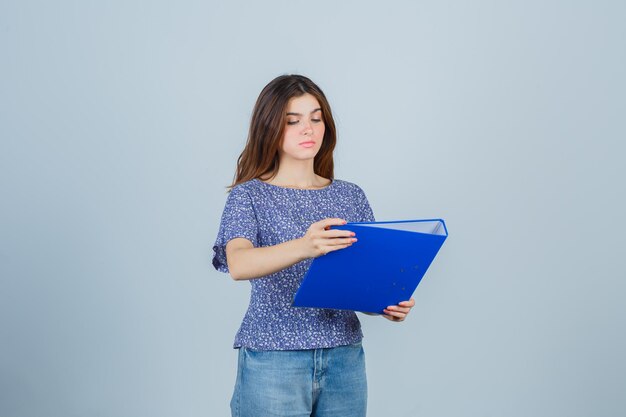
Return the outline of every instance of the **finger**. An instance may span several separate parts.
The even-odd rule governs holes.
[[[389,314],[396,315],[401,315],[406,316],[410,310],[411,309],[406,309],[395,306],[386,307],[383,311]]]
[[[350,244],[344,244],[346,245],[330,246],[326,246],[320,249],[320,252],[318,256],[322,256],[327,254],[331,252],[347,248],[348,247],[352,245]]]
[[[396,322],[399,322],[404,320],[404,318],[397,317],[389,315],[383,315],[381,316],[390,321]]]
[[[346,220],[339,218],[328,218],[319,221],[315,223],[317,227],[321,229],[326,229],[331,227],[329,226],[337,226],[346,224],[347,222]]]
[[[397,304],[405,307],[413,307],[415,306],[415,302],[414,298],[412,298],[408,301],[403,301]]]
[[[337,246],[350,245],[356,242],[357,238],[352,237],[350,238],[341,238],[323,239],[319,239],[315,241],[316,246],[321,250],[324,250],[336,247]]]
[[[339,250],[344,249],[352,245],[351,244],[351,243],[347,244],[333,246],[329,246],[324,249],[324,253],[326,254],[330,252]]]
[[[410,311],[414,304],[409,304],[405,305],[404,303],[406,302],[401,302],[397,305],[391,305],[386,308],[388,308],[393,310],[407,312],[407,313]]]
[[[388,308],[387,306],[387,310],[407,314],[410,312],[410,308],[406,307],[393,306],[389,306]]]
[[[407,315],[407,314],[403,312],[395,311],[387,309],[385,309],[383,310],[385,314],[390,316],[404,319]]]
[[[322,232],[324,237],[327,238],[348,237],[355,236],[355,233],[351,231],[346,230],[342,230],[332,229],[330,230],[326,230]]]
[[[331,246],[344,245],[351,244],[357,241],[357,238],[333,238],[323,243],[326,245]]]

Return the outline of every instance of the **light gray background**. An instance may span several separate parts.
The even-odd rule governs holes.
[[[205,2],[199,1],[22,1],[0,2],[0,413],[3,417],[50,416],[226,416],[237,364],[231,343],[248,302],[249,283],[235,283],[211,268],[211,250],[236,159],[243,147],[253,103],[264,84],[283,72],[308,74],[327,93],[338,123],[337,177],[355,182],[365,189],[378,220],[443,217],[451,234],[415,295],[417,303],[408,321],[399,325],[374,317],[362,317],[370,387],[370,416],[626,416],[625,195],[626,6],[620,1],[404,1],[400,2],[322,1]]]

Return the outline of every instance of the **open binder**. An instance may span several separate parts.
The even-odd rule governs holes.
[[[354,231],[358,240],[350,247],[332,252],[314,259],[301,284],[294,298],[293,306],[351,310],[383,314],[383,309],[409,299],[420,282],[448,235],[446,225],[442,219],[350,223],[332,228]]]

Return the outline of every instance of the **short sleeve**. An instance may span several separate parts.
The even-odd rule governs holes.
[[[372,210],[370,206],[367,198],[365,194],[361,188],[357,186],[358,190],[358,202],[357,211],[359,218],[358,222],[374,222],[375,218]]]
[[[226,244],[231,240],[239,237],[247,239],[252,242],[254,247],[258,247],[258,224],[254,209],[252,200],[248,192],[242,186],[236,186],[231,191],[228,196],[221,219],[219,230],[213,249],[213,265],[218,271],[227,273],[229,272],[226,258]]]

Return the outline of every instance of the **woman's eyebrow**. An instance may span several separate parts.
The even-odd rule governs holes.
[[[291,112],[287,112],[286,115],[302,116],[302,114],[301,113]],[[317,111],[320,111],[321,109],[322,108],[319,108],[315,109],[310,112],[311,114]]]

